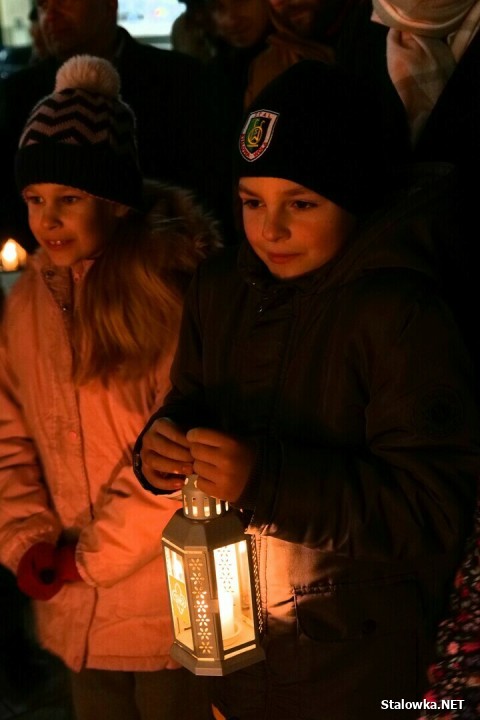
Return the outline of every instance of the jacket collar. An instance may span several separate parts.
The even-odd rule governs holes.
[[[238,258],[238,268],[241,275],[248,284],[257,291],[265,295],[288,295],[294,292],[311,293],[317,291],[329,275],[335,262],[335,258],[320,268],[297,278],[282,280],[274,277],[249,245],[248,241],[244,240],[240,246]]]

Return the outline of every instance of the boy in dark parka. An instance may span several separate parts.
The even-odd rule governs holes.
[[[308,60],[293,67],[263,90],[247,117],[240,137],[237,171],[246,243],[201,266],[190,289],[172,378],[173,389],[136,444],[136,470],[143,486],[155,493],[172,492],[182,485],[182,476],[196,472],[198,487],[209,495],[228,500],[244,511],[248,532],[256,535],[265,629],[265,662],[214,681],[215,703],[226,717],[248,720],[371,720],[389,717],[381,701],[419,701],[426,681],[425,670],[449,583],[472,520],[479,464],[479,422],[473,396],[472,366],[450,312],[439,294],[433,269],[431,222],[439,205],[431,179],[399,194],[396,203],[378,213],[390,182],[388,134],[376,123],[376,103],[338,70]],[[418,709],[403,710],[402,717],[417,717]],[[322,98],[322,111],[316,113],[316,96]],[[438,188],[446,181],[440,168]]]

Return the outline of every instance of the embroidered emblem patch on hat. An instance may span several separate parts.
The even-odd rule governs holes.
[[[268,148],[272,139],[274,128],[280,113],[266,110],[261,110],[250,113],[242,130],[239,141],[239,148],[244,159],[250,162],[257,160]]]

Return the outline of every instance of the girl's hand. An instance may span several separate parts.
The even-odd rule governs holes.
[[[140,455],[142,464],[142,473],[150,484],[159,489],[172,492],[182,487],[184,483],[184,476],[193,473],[193,460],[185,433],[174,423],[166,418],[160,418],[154,422],[143,437]]]
[[[193,459],[193,472],[198,475],[197,484],[200,490],[213,497],[234,502],[241,496],[250,478],[256,457],[256,447],[254,442],[228,435],[214,430],[202,428],[194,428],[187,433],[186,438],[189,444],[191,455]]]
[[[56,548],[53,543],[45,542],[38,542],[30,547],[21,558],[17,571],[17,580],[18,586],[22,592],[33,599],[45,601],[52,599],[63,587],[64,581],[59,577],[56,566]]]

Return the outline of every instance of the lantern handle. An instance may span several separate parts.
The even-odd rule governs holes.
[[[183,515],[191,520],[208,521],[220,516],[228,512],[229,508],[228,502],[209,496],[197,487],[198,474],[191,474],[186,477],[184,485],[182,489]]]

